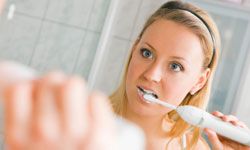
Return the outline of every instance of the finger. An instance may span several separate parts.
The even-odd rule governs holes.
[[[111,149],[115,147],[115,139],[114,137],[116,128],[115,127],[114,116],[111,109],[108,98],[102,94],[100,93],[92,93],[90,97],[89,106],[90,104],[91,121],[92,125],[91,126],[91,130],[90,141],[88,141],[88,145],[87,149]]]
[[[218,111],[216,111],[212,112],[213,115],[217,117],[221,118],[225,115],[224,114]]]
[[[238,118],[232,115],[224,115],[223,117],[222,115],[222,120],[228,122],[237,122],[238,120]]]
[[[236,126],[243,127],[241,128],[249,129],[247,125],[244,123],[240,121],[232,121],[232,124]]]
[[[54,145],[58,140],[60,136],[61,127],[59,119],[58,111],[58,107],[55,99],[56,91],[56,87],[63,83],[65,79],[65,77],[62,73],[56,72],[49,74],[37,81],[34,94],[33,107],[33,135],[36,143],[37,142],[44,142],[49,145],[47,146],[52,146],[52,142]]]
[[[237,124],[241,127],[248,129],[249,129],[247,125],[243,122],[242,121],[238,121]]]
[[[211,129],[205,128],[204,131],[208,138],[211,143],[214,150],[222,150],[223,149],[223,145],[220,141],[218,135],[217,136],[216,132],[212,131]]]
[[[28,141],[29,141],[29,134],[30,126],[31,112],[32,84],[28,82],[22,82],[11,86],[5,90],[4,96],[5,98],[4,105],[5,103],[5,134],[7,145],[12,149],[23,149]]]
[[[88,118],[89,112],[88,114],[87,103],[87,97],[88,99],[87,91],[84,80],[83,80],[79,77],[75,77],[68,78],[67,80],[60,90],[60,94],[58,99],[60,99],[60,103],[62,113],[60,113],[64,115],[62,117],[64,132],[65,136],[66,136],[74,142],[82,142],[82,141],[86,136],[89,121]]]
[[[225,115],[222,113],[218,111],[214,111],[216,112],[212,112],[213,115],[218,117],[222,119],[224,121],[229,122],[236,126],[241,126],[239,127],[247,128],[247,127],[244,123],[239,121],[237,117],[232,115]]]
[[[222,120],[228,122],[232,123],[233,125],[248,129],[247,125],[242,122],[238,120],[238,118],[232,115],[224,115],[223,117],[222,115]]]

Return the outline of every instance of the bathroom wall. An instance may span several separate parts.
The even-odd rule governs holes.
[[[37,69],[41,74],[50,70],[62,70],[68,73],[75,73],[81,75],[85,78],[87,78],[94,58],[99,39],[106,16],[109,6],[110,0],[8,0],[5,9],[0,18],[0,60],[9,59],[17,61]],[[15,14],[12,20],[7,20],[8,9],[11,4],[15,4],[16,8]],[[1,121],[0,125],[0,149],[3,149],[2,145],[3,141],[2,128],[3,123]],[[2,113],[1,114],[0,120],[3,118]]]
[[[30,66],[42,72],[55,69],[59,69],[69,73],[77,73],[82,75],[87,78],[93,59],[98,42],[109,5],[110,0],[41,0],[37,1],[31,0],[7,0],[7,6],[1,18],[0,27],[0,59],[14,59]],[[12,20],[6,20],[8,8],[12,4],[16,4],[16,12]]]

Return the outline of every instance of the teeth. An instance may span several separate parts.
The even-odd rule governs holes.
[[[138,89],[139,94],[143,96],[145,94],[142,90]]]
[[[141,91],[143,95],[145,94],[149,94],[155,97],[155,98],[159,98],[158,97],[156,94],[155,95],[153,91],[147,90],[140,87],[138,87],[140,91]]]
[[[138,88],[138,93],[142,96],[144,96],[146,94],[143,90],[142,92],[142,89]],[[145,100],[146,103],[151,103],[147,100]]]
[[[143,89],[145,93],[146,92],[148,94],[155,94],[151,91]]]

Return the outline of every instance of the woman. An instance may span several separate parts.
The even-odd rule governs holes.
[[[214,23],[207,13],[200,9],[190,4],[179,1],[170,1],[161,6],[156,12],[152,14],[145,24],[140,34],[134,44],[128,61],[123,80],[120,86],[114,94],[110,97],[115,113],[116,113],[137,124],[144,130],[147,138],[147,145],[148,149],[174,149],[181,148],[181,138],[187,133],[188,149],[205,149],[209,147],[200,136],[201,131],[197,128],[193,128],[181,119],[176,112],[155,104],[149,103],[143,98],[141,93],[146,90],[151,92],[160,99],[175,105],[192,105],[201,108],[206,108],[209,97],[213,75],[217,64],[220,47],[220,40],[218,31]],[[243,125],[231,116],[225,116],[218,111],[213,114],[237,125]],[[218,146],[221,150],[223,146],[214,139],[218,138],[212,132],[207,130],[206,132],[214,147]]]
[[[114,112],[119,115],[137,124],[144,130],[147,140],[147,149],[181,149],[186,147],[187,149],[210,149],[200,135],[200,129],[194,128],[187,124],[172,110],[150,103],[146,102],[141,93],[145,91],[151,92],[155,97],[175,105],[193,105],[201,108],[205,108],[208,101],[212,78],[217,64],[220,42],[218,32],[212,20],[204,11],[189,4],[178,1],[174,1],[166,3],[149,18],[133,46],[125,72],[124,78],[120,86],[114,94],[110,97]],[[102,149],[112,149],[114,137],[114,127],[113,119],[108,106],[105,100],[105,96],[95,93],[88,96],[83,81],[78,77],[68,77],[61,73],[53,73],[32,81],[23,81],[16,84],[12,84],[5,92],[6,128],[5,132],[7,145],[12,149]],[[206,128],[206,132],[214,149],[232,149],[249,150],[250,148],[218,136],[212,131]],[[219,112],[213,113],[225,121],[247,128],[245,125],[232,116],[226,116]],[[104,142],[103,138],[99,137],[105,137],[106,141]],[[89,99],[91,101],[82,101]],[[185,145],[185,140],[187,143],[187,147]]]

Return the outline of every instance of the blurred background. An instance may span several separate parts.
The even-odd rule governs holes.
[[[141,29],[143,24],[148,16],[167,0],[7,0],[6,6],[0,19],[0,60],[8,59],[17,61],[36,69],[41,73],[53,70],[62,70],[70,74],[77,74],[83,76],[88,82],[90,89],[98,89],[108,94],[112,93],[119,83],[126,60],[132,44]],[[212,92],[212,96],[209,104],[208,111],[219,110],[227,114],[231,113],[235,115],[250,126],[250,52],[250,0],[186,0],[201,7],[209,12],[217,24],[219,28],[222,40],[222,50],[218,69],[216,73]],[[12,19],[7,18],[9,11],[15,11]]]

